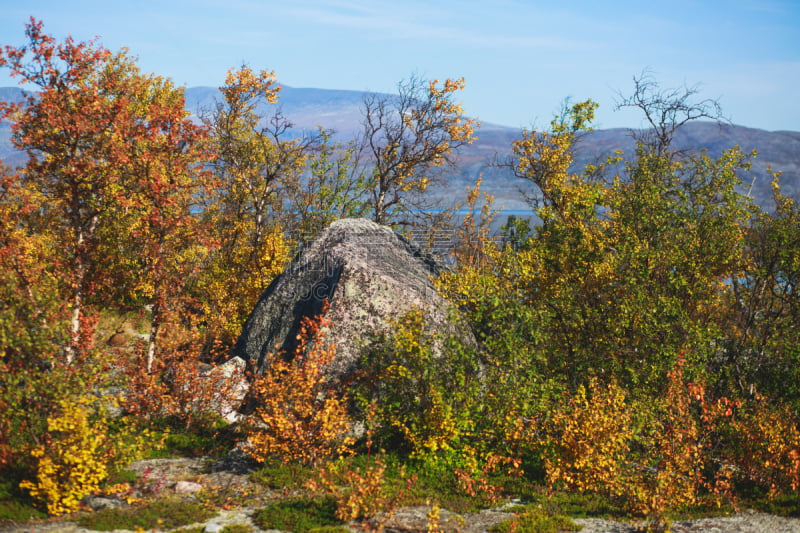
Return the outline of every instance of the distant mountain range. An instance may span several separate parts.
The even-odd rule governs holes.
[[[738,144],[745,154],[757,149],[758,156],[753,163],[753,182],[743,184],[743,190],[749,191],[763,208],[771,209],[771,189],[767,166],[782,173],[783,193],[800,200],[800,132],[792,131],[772,132],[735,125],[720,125],[710,122],[695,122],[685,125],[676,133],[674,147],[691,150],[707,149],[710,155],[717,156],[726,149]],[[492,161],[506,159],[510,154],[511,142],[520,136],[520,129],[492,124],[484,124],[477,133],[478,140],[459,154],[459,170],[446,175],[446,186],[433,193],[445,198],[461,196],[466,187],[473,184],[479,175],[483,175],[483,190],[495,196],[497,205],[509,210],[528,210],[519,188],[527,184],[513,177],[508,170],[494,167]],[[318,125],[335,131],[338,139],[349,140],[359,132],[362,119],[361,106],[366,93],[354,91],[283,87],[278,103],[273,106],[264,103],[262,111],[269,114],[276,107],[293,123],[292,134],[316,130]],[[580,165],[597,160],[614,150],[621,149],[629,156],[635,147],[629,129],[617,128],[593,131],[582,138],[579,145],[576,164]],[[217,88],[194,87],[186,89],[186,108],[195,116],[211,111],[221,98]],[[0,122],[0,159],[13,166],[24,163],[24,155],[14,151],[9,142],[10,124]],[[11,101],[19,99],[23,93],[17,87],[0,88],[0,100]]]

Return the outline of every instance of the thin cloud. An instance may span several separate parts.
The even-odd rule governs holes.
[[[381,40],[390,39],[435,42],[446,42],[452,46],[462,46],[501,49],[509,48],[576,50],[585,49],[594,47],[596,43],[550,35],[518,35],[494,32],[480,33],[472,29],[468,30],[447,22],[437,23],[435,21],[452,19],[452,12],[418,4],[408,4],[399,9],[397,5],[384,2],[374,2],[367,5],[351,2],[333,1],[331,2],[316,2],[300,7],[293,7],[288,11],[296,19],[320,26],[335,27],[362,31],[371,38]]]

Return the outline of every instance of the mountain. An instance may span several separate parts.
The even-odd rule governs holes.
[[[726,150],[738,145],[745,155],[757,150],[757,156],[752,161],[750,181],[742,184],[742,192],[749,192],[762,208],[769,210],[773,208],[771,183],[772,178],[768,168],[782,172],[781,183],[783,193],[800,201],[800,132],[777,131],[773,132],[736,125],[697,121],[686,124],[677,131],[673,140],[673,147],[681,150],[696,151],[705,148],[710,156],[718,157]],[[589,162],[613,149],[623,149],[627,157],[632,157],[635,145],[628,129],[611,129],[592,132],[588,135],[583,145],[579,145],[578,161]]]
[[[742,126],[709,122],[693,122],[682,127],[675,135],[674,146],[681,149],[693,150],[706,149],[711,156],[718,156],[725,150],[737,144],[746,153],[757,149],[758,156],[753,163],[754,182],[742,185],[764,209],[771,209],[771,190],[768,166],[783,173],[781,181],[784,194],[800,200],[800,132],[788,131],[771,132]],[[508,170],[492,166],[492,161],[508,159],[511,143],[521,135],[518,129],[494,124],[484,124],[477,133],[477,142],[459,152],[459,170],[446,175],[446,187],[433,192],[444,198],[462,197],[466,187],[473,184],[479,175],[483,175],[483,190],[496,197],[496,205],[512,210],[528,210],[520,190],[526,183],[514,178]],[[336,131],[335,138],[348,141],[359,132],[362,119],[361,105],[367,93],[356,91],[282,87],[277,105],[263,103],[258,108],[265,115],[279,109],[293,124],[291,134],[298,135],[304,131],[315,131],[318,125]],[[630,130],[619,128],[593,131],[581,138],[576,153],[576,167],[598,160],[618,148],[631,157],[635,146]],[[209,87],[186,88],[186,109],[196,117],[212,111],[221,97],[217,89]],[[0,123],[0,159],[13,166],[24,163],[24,155],[13,150],[10,143],[10,128],[8,123]],[[0,101],[16,101],[23,96],[19,88],[0,88]]]
[[[315,131],[318,125],[337,132],[337,138],[350,139],[360,130],[361,114],[360,107],[366,93],[357,91],[331,90],[282,86],[277,104],[271,105],[264,102],[256,107],[259,112],[266,114],[278,109],[294,124],[293,130],[297,135],[302,131]],[[223,100],[217,89],[208,87],[192,87],[185,91],[186,107],[195,117],[214,110],[216,102]]]

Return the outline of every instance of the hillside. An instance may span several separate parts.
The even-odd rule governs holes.
[[[692,150],[707,149],[711,155],[717,156],[725,149],[738,144],[745,153],[756,149],[759,154],[753,164],[755,181],[743,185],[745,190],[750,190],[759,205],[767,209],[771,208],[771,190],[767,166],[783,173],[782,181],[785,194],[800,200],[800,132],[792,131],[771,132],[738,125],[720,125],[709,122],[695,122],[684,126],[675,137],[675,144],[678,148]],[[476,143],[459,153],[460,169],[446,175],[446,186],[434,193],[446,198],[474,183],[479,174],[484,176],[484,190],[496,197],[497,204],[512,210],[528,209],[518,189],[525,184],[513,178],[508,171],[491,166],[492,161],[509,158],[511,141],[519,137],[519,129],[493,124],[484,124],[478,132]],[[318,125],[335,131],[338,139],[347,140],[358,134],[362,117],[360,106],[366,93],[355,91],[332,90],[283,86],[278,104],[271,106],[265,103],[262,110],[266,113],[278,108],[294,125],[293,134],[315,130]],[[629,129],[618,128],[593,131],[581,140],[576,157],[579,165],[594,161],[618,148],[631,155],[634,145]],[[186,90],[186,107],[195,117],[212,110],[219,95],[217,89],[209,87],[193,87]],[[10,131],[9,124],[3,122],[0,126],[0,159],[12,166],[21,164],[25,158],[11,148],[9,141]],[[0,88],[0,100],[14,100],[20,98],[21,90],[12,87]]]

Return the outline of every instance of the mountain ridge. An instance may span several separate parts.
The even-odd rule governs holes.
[[[738,145],[745,154],[757,149],[759,154],[752,163],[754,182],[743,184],[743,190],[749,190],[762,208],[769,209],[771,205],[771,188],[768,167],[783,173],[781,181],[785,195],[800,200],[800,131],[770,131],[739,125],[698,121],[684,125],[675,133],[674,146],[680,149],[697,150],[706,149],[710,155],[717,157],[726,149]],[[509,170],[492,166],[493,161],[507,159],[511,154],[511,143],[522,135],[519,128],[489,123],[485,123],[476,133],[478,140],[458,153],[459,169],[446,175],[446,186],[433,193],[450,197],[457,189],[461,192],[483,175],[483,191],[496,196],[497,204],[509,209],[526,209],[527,205],[519,188],[525,191],[526,183],[513,177]],[[359,134],[363,117],[361,108],[365,95],[372,94],[392,98],[388,94],[346,90],[283,86],[276,104],[259,103],[258,111],[267,116],[279,109],[293,125],[291,133],[295,135],[317,130],[318,125],[335,132],[334,139],[345,141]],[[597,129],[585,135],[577,147],[576,168],[599,159],[616,149],[623,150],[626,156],[631,156],[635,147],[631,134],[635,130],[627,128]],[[186,109],[197,119],[204,113],[211,112],[221,97],[219,90],[213,87],[191,87],[185,89]],[[0,159],[12,166],[24,164],[24,154],[14,150],[10,143],[10,125],[4,121],[0,126]],[[16,87],[0,87],[0,101],[16,101],[22,97],[23,91]]]

